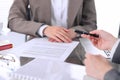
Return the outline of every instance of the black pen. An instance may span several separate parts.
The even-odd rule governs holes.
[[[88,32],[77,30],[74,31],[79,34],[84,34],[89,35],[94,37],[99,38],[99,35],[95,34],[91,34]]]

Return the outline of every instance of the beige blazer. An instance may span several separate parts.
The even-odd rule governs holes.
[[[28,4],[28,0],[14,0],[14,2],[10,10],[9,15],[8,22],[9,28],[13,31],[19,32],[21,33],[28,34],[33,36],[37,36],[36,33],[39,28],[40,28],[42,22],[43,23],[44,23],[48,25],[51,25],[51,1],[49,0],[29,0],[30,8],[31,12],[31,16],[32,20],[30,21],[27,20],[27,14],[26,14],[27,12],[26,7]],[[68,14],[68,18],[67,22],[68,24],[68,28],[73,28],[81,30],[89,31],[93,30],[97,28],[96,25],[96,12],[95,7],[94,0],[69,0]]]

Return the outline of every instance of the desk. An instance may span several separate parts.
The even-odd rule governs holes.
[[[0,34],[0,41],[6,40],[10,41],[13,45],[13,47],[16,47],[24,43],[25,41],[25,35],[14,32],[9,32],[5,34]],[[7,68],[2,68],[0,65],[0,72],[1,70],[0,76],[0,80],[4,80],[7,79],[5,80],[9,80],[7,78],[7,72],[11,70],[4,70]],[[0,54],[5,54],[3,55],[10,53],[8,52],[12,49],[10,49],[6,50],[0,51]],[[15,64],[17,65],[14,65],[19,67],[20,65],[19,61],[19,57],[15,57],[18,58],[17,62]],[[0,63],[1,65],[1,61]],[[17,40],[16,41],[16,39],[17,39]],[[5,79],[4,79],[4,78],[5,78]]]
[[[0,40],[9,40],[12,44],[13,42],[14,47],[18,46],[24,43],[25,41],[25,35],[23,34],[18,33],[14,32],[8,32],[8,33],[0,35]]]
[[[64,71],[64,70],[67,70],[65,69],[67,67],[65,66],[67,64],[67,66],[69,66],[73,64],[68,64],[64,62],[61,65],[61,66],[64,66],[64,69],[62,69]],[[92,77],[84,76],[83,80],[96,80],[90,77]],[[71,69],[72,73],[77,73],[76,77],[81,77],[79,76],[80,75],[80,73],[77,73],[79,70],[78,71],[77,70],[73,70]],[[9,38],[8,37],[11,37],[9,36],[7,37],[7,39],[10,39],[12,41],[13,40],[13,41],[17,41],[15,39]],[[88,47],[92,45],[87,44],[87,45],[82,44],[84,45],[84,47]],[[82,40],[87,43],[88,41],[87,40]],[[15,48],[17,45],[15,43],[17,42],[14,42],[15,45],[16,45]],[[81,39],[81,43],[83,43]],[[13,33],[10,33],[9,35]],[[79,80],[79,79],[76,79],[76,80]],[[3,51],[4,53],[5,51]],[[70,77],[70,76],[67,76]],[[13,35],[12,35],[13,36]],[[58,64],[58,63],[57,64]],[[74,66],[74,65],[73,65]],[[79,65],[78,65],[79,66]],[[72,76],[72,75],[71,75]],[[75,79],[74,79],[75,80]]]
[[[78,65],[74,64],[67,63],[63,62],[53,61],[47,59],[43,59],[37,58],[28,63],[23,66],[15,72],[16,73],[11,74],[11,80],[15,80],[13,79],[17,80],[19,77],[19,80],[28,80],[32,78],[32,80],[96,80],[92,78],[85,75],[85,67],[83,66]]]

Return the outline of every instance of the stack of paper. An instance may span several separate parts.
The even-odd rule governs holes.
[[[89,53],[96,55],[100,54],[101,55],[107,58],[108,58],[110,57],[106,55],[107,53],[106,52],[95,47],[91,42],[91,41],[85,38],[81,38],[80,41],[83,46],[84,47],[86,52]]]
[[[36,38],[34,39],[33,39],[25,43],[19,47],[14,48],[11,53],[13,53],[20,56],[27,57],[42,58],[55,60],[64,61],[70,54],[78,44],[80,42],[74,41],[70,43],[59,43],[47,41],[49,40],[46,38]]]
[[[83,66],[72,64],[63,62],[53,61],[45,59],[39,59],[41,58],[37,59],[36,59],[28,63],[19,69],[15,72],[11,74],[10,75],[10,80],[83,80],[84,76],[86,75],[85,71],[85,67]]]

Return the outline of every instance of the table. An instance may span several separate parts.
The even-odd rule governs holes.
[[[20,37],[25,37],[25,35],[24,36],[20,34],[17,33],[14,33],[14,32],[9,32],[7,35],[2,35],[2,36],[0,36],[0,40],[4,40],[7,39],[14,44],[14,47],[16,47],[20,45],[25,42],[25,40],[20,38]],[[89,41],[87,40],[86,39],[84,40],[84,39],[79,40],[81,41],[81,43],[87,43],[87,45],[85,45],[83,44],[83,46],[88,48],[89,46],[91,46],[91,44],[89,44]],[[85,75],[84,77],[83,80],[96,80],[90,77]],[[6,53],[9,52],[9,50],[5,50],[5,51],[0,52],[0,53]],[[63,64],[67,64],[64,61]],[[79,73],[76,76],[79,77]],[[16,39],[19,39],[19,41],[17,41]],[[73,71],[73,72],[76,72],[76,71]],[[69,66],[69,64],[68,65]],[[19,36],[18,35],[19,35]],[[16,37],[17,37],[17,38]],[[86,48],[85,48],[86,49]],[[31,59],[30,59],[31,60]],[[65,69],[64,69],[65,70]],[[72,70],[71,70],[72,71]]]

